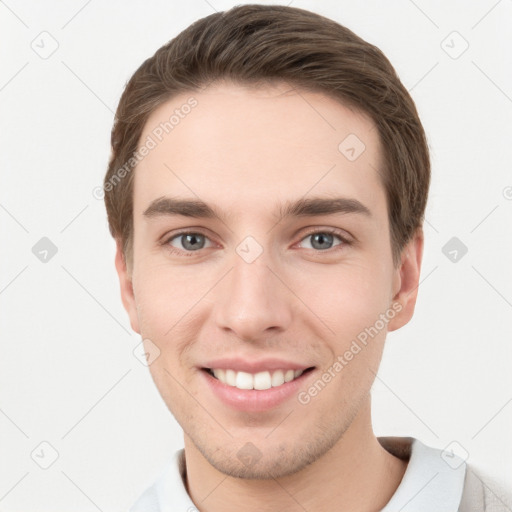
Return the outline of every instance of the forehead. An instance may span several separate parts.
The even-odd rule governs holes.
[[[233,208],[249,209],[268,208],[270,202],[283,202],[312,194],[330,196],[341,195],[372,203],[385,198],[380,174],[381,165],[381,147],[377,129],[369,117],[323,94],[296,89],[286,83],[255,87],[243,86],[222,82],[203,90],[180,94],[161,105],[149,116],[139,143],[139,150],[144,144],[151,148],[137,166],[135,174],[134,201],[134,215],[141,214],[148,202],[165,195],[196,197],[215,204],[226,202]]]

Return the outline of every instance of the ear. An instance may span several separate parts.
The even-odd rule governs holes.
[[[400,264],[395,271],[393,293],[393,302],[397,305],[392,308],[399,312],[388,322],[388,330],[389,332],[400,328],[409,322],[413,315],[417,297],[423,251],[424,241],[423,231],[420,226],[416,231],[411,239],[407,244],[402,251]]]
[[[120,240],[116,240],[116,248],[115,265],[118,276],[119,277],[122,302],[126,311],[127,311],[132,329],[139,334],[140,334],[137,309],[133,289],[131,272],[127,268],[125,257],[122,248],[122,244]]]

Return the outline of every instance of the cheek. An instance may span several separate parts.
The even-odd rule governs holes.
[[[331,335],[343,345],[354,338],[362,331],[374,325],[381,315],[390,307],[389,300],[391,285],[391,278],[382,266],[377,263],[372,264],[349,262],[335,266],[320,267],[313,272],[309,272],[307,279],[302,278],[297,284],[298,294],[316,315],[326,323],[332,330]]]
[[[134,292],[142,331],[150,331],[159,337],[165,336],[174,325],[181,321],[208,290],[208,283],[204,281],[197,275],[191,278],[190,273],[184,272],[177,268],[172,269],[166,263],[157,265],[141,264],[134,275]]]
[[[168,263],[152,265],[148,259],[140,263],[134,275],[134,291],[141,334],[144,339],[149,339],[160,350],[160,356],[149,366],[155,382],[168,381],[170,377],[165,370],[175,375],[181,375],[180,380],[186,377],[185,369],[193,366],[187,354],[198,338],[198,334],[209,310],[205,307],[208,290],[213,286],[212,276],[203,276],[198,272],[169,267]],[[172,379],[168,384],[172,386]]]

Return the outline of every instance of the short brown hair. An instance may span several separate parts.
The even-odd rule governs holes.
[[[369,115],[378,128],[383,152],[383,169],[379,169],[386,192],[392,251],[395,264],[399,262],[400,253],[417,228],[422,226],[430,180],[430,163],[428,145],[414,102],[390,63],[381,51],[335,21],[306,10],[283,6],[253,5],[236,6],[226,11],[213,14],[195,22],[158,50],[140,66],[128,82],[119,103],[111,136],[112,152],[104,182],[105,200],[110,231],[115,239],[121,241],[125,259],[131,265],[133,245],[133,178],[134,156],[148,117],[156,108],[176,95],[199,90],[215,81],[224,79],[241,84],[255,85],[283,82],[311,91],[323,93]]]

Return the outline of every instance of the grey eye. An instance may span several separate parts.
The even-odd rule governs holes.
[[[309,247],[305,248],[312,248],[318,250],[326,250],[331,248],[336,245],[339,245],[342,241],[338,236],[331,234],[327,232],[319,232],[314,233],[310,234],[303,239],[303,243],[309,241]],[[334,243],[336,238],[340,241],[338,243]]]
[[[207,237],[201,234],[197,233],[184,233],[186,234],[181,234],[172,239],[169,243],[174,247],[188,251],[194,251],[202,249],[206,246]],[[180,243],[181,247],[174,244]]]

